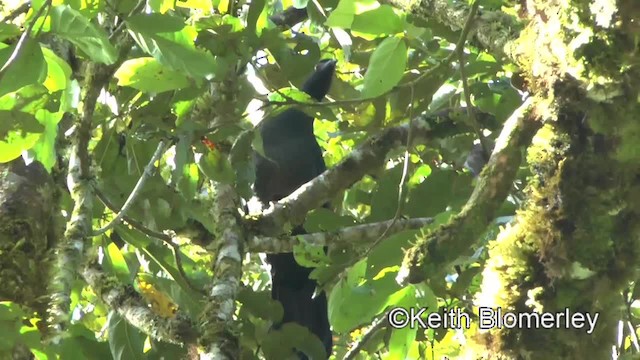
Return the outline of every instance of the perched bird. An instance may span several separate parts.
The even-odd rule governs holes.
[[[270,118],[265,119],[261,125],[260,129],[265,157],[255,153],[256,174],[254,188],[257,197],[264,204],[282,199],[326,170],[321,148],[317,142],[313,130],[314,118],[300,110],[292,107]],[[267,254],[267,261],[271,266],[272,290],[272,298],[281,302],[284,312],[282,323],[293,322],[306,327],[321,340],[325,347],[327,355],[331,355],[332,339],[327,310],[327,299],[324,291],[313,297],[317,283],[308,277],[313,269],[299,265],[291,252],[279,254]],[[322,60],[316,67],[314,73],[303,83],[302,90],[316,100],[321,102],[329,90],[336,66],[336,60]],[[304,229],[300,226],[293,230],[292,235],[304,234]],[[304,355],[300,354],[300,359],[307,359]],[[276,324],[276,328],[282,324]]]

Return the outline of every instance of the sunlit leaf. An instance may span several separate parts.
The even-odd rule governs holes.
[[[113,76],[118,79],[118,86],[129,86],[134,88],[143,92],[149,92],[158,93],[185,87],[189,85],[188,79],[181,73],[170,69],[159,63],[156,59],[149,57],[144,57],[125,61],[116,72]]]
[[[103,29],[98,27],[76,10],[66,5],[55,6],[50,10],[51,22],[51,31],[57,35],[69,41],[77,46],[90,58],[95,61],[106,64],[111,64],[115,62],[117,58],[117,51],[110,42],[106,33]]]
[[[382,41],[373,53],[369,62],[369,67],[365,75],[362,93],[362,97],[373,97],[381,95],[390,90],[399,83],[404,73],[407,61],[407,47],[403,39],[395,36],[389,37]]]

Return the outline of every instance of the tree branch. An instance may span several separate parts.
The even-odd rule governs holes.
[[[283,228],[285,224],[297,225],[302,223],[308,211],[319,207],[342,191],[350,187],[365,175],[376,171],[386,163],[386,157],[389,151],[406,143],[409,131],[409,123],[399,126],[388,128],[381,133],[368,139],[337,165],[327,170],[317,177],[303,185],[290,195],[273,204],[260,215],[248,220],[252,226],[252,230],[270,236],[277,236],[283,233]],[[424,143],[430,140],[449,133],[457,126],[453,120],[436,122],[432,120],[439,118],[446,118],[449,114],[444,115],[423,113],[419,115],[411,122],[414,134],[414,144]]]
[[[479,11],[479,16],[474,21],[474,25],[470,33],[470,39],[473,44],[490,52],[498,58],[511,54],[512,43],[517,37],[522,27],[516,18],[501,11]],[[434,22],[447,27],[454,31],[461,31],[464,27],[470,11],[469,5],[465,2],[453,2],[446,0],[385,0],[381,2],[388,4],[424,21],[432,23]]]
[[[269,19],[276,25],[283,28],[290,28],[299,23],[307,19],[308,17],[306,8],[299,9],[292,6],[279,13],[273,14]]]
[[[69,220],[66,225],[65,235],[57,250],[54,273],[51,282],[51,302],[49,313],[51,326],[54,330],[54,336],[60,335],[59,331],[63,329],[68,321],[70,312],[70,294],[72,285],[79,271],[84,255],[85,243],[92,232],[93,188],[90,183],[92,178],[91,165],[91,158],[88,150],[88,146],[92,136],[93,118],[98,98],[102,88],[108,83],[115,71],[125,59],[132,46],[132,39],[125,33],[121,33],[116,42],[119,53],[118,61],[110,65],[90,63],[86,66],[83,86],[81,92],[81,101],[78,107],[78,116],[73,143],[70,152],[67,180],[67,184],[74,206]]]
[[[231,186],[219,184],[216,190],[212,217],[216,219],[215,241],[211,244],[215,247],[216,259],[213,269],[214,278],[212,287],[209,294],[210,300],[201,317],[201,328],[208,330],[199,340],[205,352],[200,359],[239,359],[239,345],[238,332],[234,321],[235,305],[242,275],[243,244],[245,235],[242,228],[239,224],[239,216],[237,209],[240,203],[238,195]]]
[[[84,90],[82,105],[79,110],[80,114],[76,135],[70,156],[67,183],[74,205],[70,219],[67,223],[64,240],[60,245],[56,260],[56,269],[52,282],[55,290],[52,294],[50,313],[51,318],[50,323],[56,331],[61,331],[68,320],[70,301],[69,294],[84,254],[85,242],[91,234],[92,221],[93,195],[92,188],[90,184],[90,157],[88,151],[88,146],[91,135],[93,114],[100,90],[108,79],[103,72],[97,72],[97,67],[93,64],[88,67],[87,80]],[[96,73],[102,75],[97,77]]]
[[[170,318],[161,317],[154,313],[142,296],[129,285],[119,285],[120,282],[104,274],[97,262],[92,262],[83,269],[82,274],[84,278],[106,304],[124,318],[127,322],[155,340],[176,344],[195,343],[198,336],[198,331],[187,315],[178,310],[174,316]]]
[[[120,210],[110,222],[101,228],[93,232],[91,236],[97,236],[104,233],[120,222],[135,200],[140,193],[143,186],[146,181],[152,174],[155,169],[155,162],[159,160],[162,155],[166,150],[168,146],[165,140],[161,140],[149,162],[144,169],[142,176],[139,179]]]
[[[278,237],[268,237],[254,236],[249,240],[248,247],[250,252],[280,253],[293,251],[293,247],[301,241],[313,246],[342,245],[353,247],[368,245],[387,229],[387,235],[391,235],[404,230],[417,229],[421,228],[433,222],[433,218],[415,218],[413,219],[399,219],[392,225],[392,220],[346,227],[336,231],[328,232],[320,232],[302,235]]]
[[[360,339],[356,341],[343,358],[343,360],[350,360],[355,359],[358,354],[364,347],[367,343],[377,332],[385,327],[389,325],[388,316],[388,312],[385,312],[382,316],[373,321],[371,325]]]
[[[418,241],[406,254],[401,268],[397,276],[397,281],[403,285],[422,282],[427,276],[437,278],[453,261],[470,248],[479,235],[483,232],[495,216],[496,212],[507,196],[521,162],[522,150],[528,147],[532,138],[542,124],[535,110],[533,98],[529,98],[512,115],[505,123],[503,130],[496,142],[496,146],[486,167],[481,173],[474,191],[464,207],[449,223],[429,233]]]
[[[6,17],[1,20],[0,19],[0,23],[4,23],[2,24],[8,23],[12,21],[16,18],[22,14],[27,12],[30,8],[30,4],[29,2],[25,2],[17,8],[11,11]]]
[[[180,247],[178,244],[174,243],[172,237],[163,233],[151,230],[138,221],[123,214],[121,219],[130,225],[135,229],[146,235],[160,240],[167,245],[171,247],[178,272],[187,286],[192,290],[196,292],[204,295],[204,292],[192,283],[183,268]],[[123,211],[118,209],[98,188],[94,188],[95,193],[98,198],[108,209],[115,213],[120,213]]]

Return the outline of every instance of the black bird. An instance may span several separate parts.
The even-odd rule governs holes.
[[[260,128],[265,158],[255,152],[256,172],[254,188],[257,197],[264,204],[282,199],[326,170],[321,149],[316,140],[313,130],[314,118],[295,108],[290,108],[277,115],[264,121]],[[301,266],[296,262],[292,252],[279,254],[267,254],[267,260],[271,267],[272,289],[272,298],[281,302],[284,310],[284,315],[282,323],[293,322],[306,327],[321,340],[325,347],[327,355],[331,355],[332,339],[327,310],[327,299],[324,291],[313,298],[316,282],[308,277],[312,269]],[[316,100],[321,102],[329,90],[336,65],[336,60],[322,60],[316,67],[314,73],[303,83],[302,90]],[[293,230],[292,235],[305,234],[304,229],[300,226]],[[305,355],[300,354],[300,359],[306,359]]]

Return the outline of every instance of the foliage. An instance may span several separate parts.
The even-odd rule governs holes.
[[[63,171],[67,159],[65,133],[73,131],[72,122],[64,120],[64,114],[77,115],[88,62],[118,65],[95,111],[90,147],[101,192],[120,208],[142,174],[161,138],[177,139],[177,144],[159,161],[159,173],[148,180],[127,215],[156,231],[172,230],[178,233],[193,221],[205,220],[209,205],[198,201],[206,180],[233,184],[244,198],[249,200],[252,169],[249,149],[261,150],[248,119],[262,118],[252,98],[265,97],[249,83],[261,81],[271,93],[270,102],[310,102],[296,89],[321,58],[338,58],[338,75],[328,96],[337,103],[327,107],[303,106],[304,110],[317,117],[315,130],[329,167],[336,164],[371,135],[403,122],[423,111],[435,112],[465,104],[460,75],[444,67],[427,77],[420,76],[451,55],[455,38],[447,31],[421,23],[376,0],[264,1],[146,1],[144,13],[135,12],[136,2],[59,0],[40,18],[37,10],[47,2],[34,0],[28,14],[0,26],[0,64],[7,64],[0,74],[0,163],[22,158],[40,161],[52,175]],[[487,232],[472,257],[463,259],[439,282],[401,288],[394,280],[404,251],[415,239],[416,231],[401,232],[385,239],[361,260],[353,249],[336,249],[320,260],[304,247],[302,257],[317,266],[314,275],[330,289],[329,314],[336,338],[335,354],[340,359],[367,330],[370,323],[391,307],[427,307],[429,312],[455,307],[471,309],[470,299],[477,290],[485,253],[483,245],[497,233],[498,221]],[[306,228],[326,232],[355,223],[370,223],[394,218],[398,204],[406,217],[434,217],[436,221],[423,231],[435,229],[464,206],[475,181],[463,165],[477,135],[461,122],[449,125],[447,133],[429,144],[420,144],[410,149],[407,195],[399,202],[398,186],[403,174],[404,149],[391,154],[387,167],[377,175],[365,177],[334,201],[334,214],[320,209],[307,216]],[[58,345],[42,345],[34,326],[40,316],[9,302],[0,304],[0,353],[12,352],[16,344],[26,346],[39,359],[98,359],[179,358],[187,353],[185,348],[154,342],[106,307],[83,281],[78,281],[72,291],[73,325]],[[210,259],[200,247],[185,240],[180,246],[182,276],[171,248],[125,224],[92,239],[103,255],[103,268],[120,282],[136,287],[157,314],[170,317],[177,307],[196,318],[203,307],[203,296],[189,285],[202,289],[210,276]],[[268,297],[268,278],[255,255],[246,263],[237,316],[243,355],[281,358],[278,341],[297,342],[314,350],[309,335],[292,327],[269,333],[270,324],[282,317],[280,305]],[[465,70],[473,106],[495,118],[494,131],[520,103],[518,92],[508,85],[511,65],[498,62],[492,55],[468,45]],[[458,355],[462,343],[445,329],[388,329],[368,341],[360,359],[382,354],[394,358],[438,358]],[[275,25],[268,18],[291,5],[308,10],[309,19],[287,31]],[[121,62],[111,34],[123,27],[135,43]],[[213,107],[227,100],[221,83],[235,74],[237,90],[231,108]],[[100,228],[114,216],[105,206],[97,205],[93,214],[93,228]],[[68,217],[73,207],[67,193],[63,193],[60,208]],[[64,40],[73,51],[59,54],[52,37]],[[515,200],[504,205],[501,216],[513,216]],[[33,22],[33,30],[21,45],[20,34]],[[264,108],[271,115],[283,106]],[[9,61],[19,45],[19,58]],[[256,72],[248,81],[242,76]],[[473,327],[464,336],[473,336]]]

